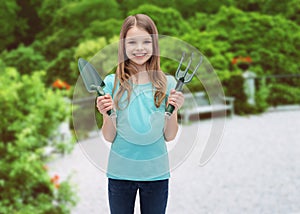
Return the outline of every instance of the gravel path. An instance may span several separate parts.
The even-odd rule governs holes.
[[[199,165],[202,144],[198,143],[185,161],[177,168],[173,170],[170,182],[170,192],[167,213],[175,214],[224,213],[228,214],[252,213],[300,213],[300,110],[284,111],[270,112],[260,115],[245,117],[235,116],[231,119],[227,119],[221,145],[212,159],[204,166]],[[59,174],[63,179],[72,173],[72,181],[77,188],[80,201],[71,214],[108,214],[107,181],[105,174],[90,162],[77,143],[72,154],[57,159],[49,165],[50,173]],[[211,127],[211,120],[205,120],[182,127],[182,133],[187,133],[187,137],[199,129],[200,139],[208,139]],[[82,145],[95,144],[96,138],[82,142]],[[140,213],[138,203],[136,203],[136,213]],[[101,155],[94,149],[95,157]]]

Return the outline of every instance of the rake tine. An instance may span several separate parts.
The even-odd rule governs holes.
[[[196,72],[202,63],[203,61],[203,57],[201,54],[200,60],[195,69],[193,73],[193,74],[196,73]]]
[[[182,64],[185,57],[185,52],[183,52],[182,55],[181,59],[179,64],[175,75],[178,80],[179,77],[179,72],[180,74]]]
[[[189,74],[187,79],[185,79],[184,83],[186,83],[190,82],[195,74],[202,63],[203,59],[202,55],[200,58],[200,60],[197,65],[193,72],[194,73]]]
[[[193,57],[193,53],[192,52],[191,57],[187,66],[185,70],[185,73],[184,78],[188,72],[189,69],[192,62]]]

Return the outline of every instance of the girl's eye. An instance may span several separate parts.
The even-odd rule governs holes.
[[[135,42],[133,41],[129,41],[128,44],[135,44]]]
[[[149,44],[153,42],[149,40],[148,40],[143,43]]]

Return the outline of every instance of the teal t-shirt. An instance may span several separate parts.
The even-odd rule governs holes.
[[[125,92],[124,94],[119,102],[121,109],[117,111],[117,129],[116,136],[111,146],[107,170],[107,174],[108,178],[127,180],[148,181],[168,179],[170,177],[169,168],[169,163],[167,149],[164,138],[164,132],[163,132],[165,120],[165,102],[162,103],[159,108],[156,107],[154,101],[154,90],[152,87],[152,83],[133,85],[133,90],[131,94],[130,101],[126,108],[127,102],[121,102],[126,99],[127,95]],[[104,91],[110,94],[114,97],[112,93],[115,75],[111,74],[104,79],[105,85]],[[175,88],[176,82],[172,76],[167,76],[167,97],[169,94],[171,89]]]

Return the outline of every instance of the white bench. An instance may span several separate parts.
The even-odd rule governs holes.
[[[206,96],[205,92],[198,92],[193,94],[189,93],[190,94],[184,94],[185,100],[183,107],[181,108],[179,112],[178,111],[179,116],[184,123],[188,123],[190,119],[190,116],[195,115],[199,116],[200,114],[218,112],[222,113],[223,111],[226,115],[227,110],[228,111],[230,112],[230,118],[234,113],[234,99],[236,98],[230,97],[226,97],[218,98],[217,103],[210,104],[210,103]]]

